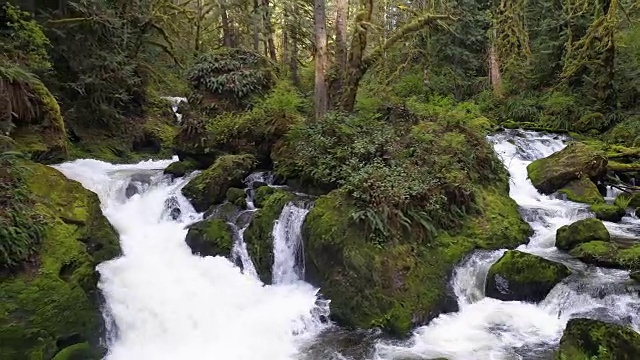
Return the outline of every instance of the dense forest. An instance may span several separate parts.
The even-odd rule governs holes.
[[[532,233],[508,193],[509,175],[485,137],[512,128],[568,135],[579,142],[547,163],[534,162],[528,176],[540,193],[563,193],[571,200],[588,204],[602,221],[624,216],[625,208],[640,209],[640,2],[631,0],[429,0],[392,2],[387,0],[14,0],[0,7],[0,357],[4,359],[67,359],[73,345],[89,358],[100,357],[101,322],[96,303],[100,303],[95,265],[119,254],[115,231],[100,214],[97,197],[47,166],[86,157],[119,164],[179,156],[164,172],[175,177],[202,170],[182,191],[200,213],[234,200],[233,190],[252,170],[272,170],[277,182],[318,197],[303,226],[309,281],[321,287],[323,295],[332,300],[331,319],[351,328],[380,328],[397,337],[445,312],[454,311],[446,283],[454,266],[475,249],[514,249]],[[261,279],[267,284],[271,276],[270,226],[294,194],[267,187],[256,189],[256,205],[262,204],[244,236]],[[230,251],[228,228],[219,220],[197,228],[215,241],[211,256]],[[640,270],[639,246],[624,260],[611,260],[613,267]],[[603,204],[606,185],[622,191],[615,204]],[[177,104],[178,119],[168,97],[187,98]],[[431,284],[426,295],[421,284]]]

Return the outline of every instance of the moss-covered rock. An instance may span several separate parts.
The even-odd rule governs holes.
[[[558,360],[634,360],[640,358],[640,334],[630,328],[616,324],[612,324],[590,319],[573,319],[568,322],[561,339],[560,346],[556,358]]]
[[[83,342],[65,348],[57,354],[52,360],[97,360],[101,358],[100,354],[95,352],[87,342]]]
[[[571,201],[589,204],[603,203],[604,199],[597,187],[588,177],[584,177],[572,181],[558,191],[560,193],[566,195],[567,199]]]
[[[255,168],[256,162],[255,157],[248,155],[226,155],[217,159],[215,163],[192,179],[182,190],[185,197],[190,200],[192,204],[197,211],[204,211],[212,205],[222,202],[225,198],[228,189],[232,187],[241,187],[243,179]]]
[[[226,196],[227,200],[231,203],[241,208],[245,208],[246,206],[246,194],[244,190],[239,188],[229,188],[227,191]]]
[[[640,270],[640,244],[638,244],[627,247],[612,242],[596,241],[591,241],[577,246],[569,253],[573,256],[588,264],[593,264],[598,266],[624,269],[631,270]]]
[[[604,221],[614,222],[618,222],[626,215],[626,210],[620,206],[601,203],[591,205],[590,210],[595,213],[597,219]]]
[[[542,301],[555,285],[571,274],[570,270],[564,265],[530,254],[513,250],[505,253],[490,269],[487,276],[485,292],[486,296],[506,301],[523,301],[536,303]]]
[[[524,242],[530,233],[530,228],[520,217],[515,203],[507,195],[506,189],[485,188],[479,191],[478,202],[483,211],[481,215],[469,217],[459,231],[441,234],[430,242],[423,238],[407,238],[401,242],[391,241],[381,242],[370,239],[361,225],[350,220],[355,207],[342,190],[337,190],[316,200],[303,225],[307,280],[320,287],[324,296],[331,299],[331,317],[341,325],[362,328],[380,327],[391,333],[405,334],[415,325],[422,324],[443,312],[457,310],[455,298],[448,291],[448,280],[455,265],[475,248],[487,249],[512,248]]]
[[[270,283],[272,278],[273,252],[273,241],[272,234],[274,223],[279,217],[285,205],[289,202],[295,200],[296,196],[289,192],[278,189],[264,200],[261,208],[257,210],[252,221],[244,233],[244,240],[247,246],[248,252],[252,259],[261,280],[265,283]]]
[[[177,161],[172,163],[165,168],[164,174],[168,174],[174,177],[182,177],[189,173],[197,168],[197,164],[190,160],[185,160],[181,161]]]
[[[11,360],[36,359],[49,359],[66,347],[76,343],[88,341],[92,349],[99,352],[98,342],[103,328],[97,293],[98,273],[94,270],[97,264],[120,254],[117,235],[101,212],[98,198],[95,194],[85,189],[78,183],[68,179],[55,169],[23,160],[20,164],[25,172],[21,180],[31,193],[33,202],[33,209],[42,218],[41,241],[34,256],[29,259],[19,271],[0,275],[0,353],[3,359]],[[13,207],[11,203],[3,205]]]
[[[262,187],[257,188],[254,193],[254,205],[259,208],[263,207],[264,203],[268,197],[278,191],[278,189],[273,187],[266,186],[262,186]]]
[[[590,147],[585,144],[577,142],[573,142],[564,149],[555,153],[548,157],[534,161],[527,167],[529,178],[536,189],[545,194],[550,194],[564,187],[572,181],[585,177],[595,181],[602,177],[606,172],[607,158]]]
[[[198,254],[202,256],[220,256],[229,257],[232,250],[234,241],[232,231],[230,227],[224,220],[212,218],[204,220],[190,226],[185,240],[187,244],[191,249],[193,254]]]
[[[592,241],[610,241],[610,234],[600,219],[590,218],[575,222],[572,224],[564,226],[558,229],[556,233],[556,247],[563,250],[569,250],[580,244]]]

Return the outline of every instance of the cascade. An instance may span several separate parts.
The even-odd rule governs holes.
[[[284,207],[278,220],[275,222],[272,234],[274,243],[273,244],[274,259],[273,270],[273,284],[290,283],[302,279],[304,275],[304,266],[303,245],[301,231],[302,225],[309,209],[303,207],[299,207],[295,204],[290,202]]]

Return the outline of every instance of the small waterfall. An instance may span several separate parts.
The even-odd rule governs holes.
[[[405,343],[378,342],[374,359],[419,359],[443,357],[453,360],[482,359],[550,359],[570,318],[585,317],[626,324],[640,331],[640,301],[636,287],[630,286],[627,271],[607,269],[587,266],[555,248],[555,234],[557,229],[581,219],[593,216],[585,205],[538,193],[529,180],[526,167],[534,160],[548,156],[564,148],[567,139],[561,136],[519,131],[507,131],[488,138],[510,173],[510,195],[519,205],[524,218],[535,231],[528,244],[520,246],[518,250],[535,254],[564,264],[573,270],[573,274],[553,289],[543,302],[536,304],[513,301],[507,302],[485,297],[484,288],[486,275],[491,265],[500,258],[504,251],[476,251],[455,269],[452,283],[460,308],[460,312],[441,315],[426,326],[416,329],[411,340]],[[639,238],[636,229],[640,227],[640,221],[627,215],[620,224],[604,223],[613,236]]]
[[[285,205],[278,220],[274,224],[272,233],[273,239],[274,265],[273,263],[273,284],[291,283],[304,278],[304,265],[303,244],[301,230],[304,220],[310,209],[297,206],[297,205],[291,202]]]
[[[171,102],[171,106],[172,110],[176,116],[177,123],[181,123],[182,118],[182,114],[178,113],[180,103],[183,102],[187,103],[187,98],[183,97],[176,97],[168,96],[163,98]]]

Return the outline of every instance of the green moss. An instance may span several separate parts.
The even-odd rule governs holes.
[[[34,210],[38,212],[44,221],[43,239],[36,256],[17,274],[0,278],[0,352],[4,359],[49,359],[59,351],[55,341],[72,335],[88,341],[95,347],[102,328],[96,293],[97,277],[95,267],[99,262],[110,259],[119,253],[117,234],[101,214],[97,196],[74,181],[69,180],[56,170],[39,164],[25,162],[21,165],[29,168],[30,172],[24,179],[35,200]]]
[[[241,208],[245,208],[246,206],[246,194],[244,190],[239,188],[229,188],[227,191],[226,196],[227,200],[231,203]]]
[[[607,158],[595,151],[590,147],[585,144],[577,142],[573,142],[564,149],[555,153],[548,157],[534,161],[527,167],[529,178],[536,189],[543,193],[548,194],[552,193],[562,188],[572,181],[585,177],[595,181],[606,173]]]
[[[507,251],[496,263],[492,265],[487,275],[486,292],[487,296],[507,301],[519,301],[538,302],[544,299],[554,286],[565,278],[570,275],[570,271],[566,266],[534,255],[513,250],[514,251]]]
[[[263,186],[255,190],[254,199],[254,205],[259,208],[263,207],[263,205],[267,198],[273,194],[278,191],[277,189],[272,187],[267,186]]]
[[[621,246],[610,242],[596,241],[586,243],[582,244],[573,249],[570,254],[575,257],[586,263],[592,264],[604,267],[618,268],[632,270],[640,270],[640,243],[627,248]]]
[[[591,204],[603,203],[604,199],[597,187],[588,177],[584,177],[572,181],[558,191],[558,192],[566,195],[567,199],[576,202]]]
[[[189,160],[185,160],[181,161],[177,161],[172,163],[164,169],[164,173],[172,175],[174,177],[183,177],[189,172],[193,171],[197,168],[197,164],[193,161]]]
[[[481,215],[469,217],[459,231],[439,234],[432,243],[426,244],[423,239],[410,236],[399,241],[374,242],[364,234],[363,227],[349,218],[355,207],[343,190],[336,190],[318,199],[306,218],[303,228],[307,277],[313,283],[321,287],[323,295],[332,300],[332,318],[342,325],[361,328],[380,327],[392,333],[404,335],[415,325],[424,323],[442,312],[456,310],[455,301],[447,291],[448,279],[456,264],[475,248],[494,249],[517,246],[526,240],[531,230],[519,216],[516,205],[506,195],[506,189],[485,188],[479,191],[479,203],[483,210]]]
[[[596,218],[605,221],[614,222],[618,222],[624,217],[626,213],[625,209],[621,207],[616,205],[604,204],[595,204],[590,207],[590,210],[594,212],[596,216]]]
[[[99,354],[96,354],[94,350],[90,346],[86,341],[82,343],[76,344],[68,347],[59,352],[52,360],[96,360],[100,359]]]
[[[556,233],[556,247],[563,250],[569,250],[580,244],[592,241],[610,241],[610,234],[600,219],[590,218],[575,222],[572,224],[564,226],[558,229]]]
[[[218,255],[226,257],[230,256],[234,244],[233,235],[229,226],[224,220],[212,218],[198,222],[190,227],[185,240],[193,252],[202,256],[214,256]]]
[[[272,275],[273,255],[273,243],[272,234],[274,222],[278,219],[282,210],[287,203],[296,199],[295,195],[289,192],[278,189],[264,200],[260,209],[256,211],[255,215],[249,226],[244,233],[244,238],[249,254],[251,257],[261,280],[266,283],[270,283]]]
[[[182,189],[182,193],[190,200],[197,211],[203,211],[212,205],[223,202],[228,189],[235,186],[240,187],[244,178],[254,169],[256,162],[255,158],[251,155],[226,155],[217,159],[213,165],[199,174],[193,179]]]
[[[558,360],[634,360],[640,358],[640,335],[632,329],[621,325],[605,323],[600,321],[588,319],[572,319],[568,323],[560,342],[560,346],[556,358]]]

